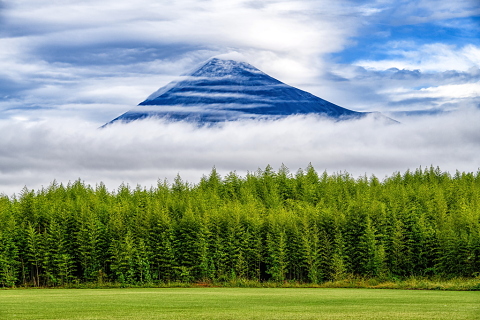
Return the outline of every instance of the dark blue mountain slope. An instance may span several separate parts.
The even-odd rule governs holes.
[[[247,63],[238,61],[213,58],[201,67],[183,78],[181,81],[175,81],[160,89],[133,109],[119,116],[107,124],[119,121],[128,122],[149,117],[158,117],[176,121],[183,120],[202,123],[211,123],[244,119],[261,118],[278,118],[298,114],[317,114],[339,120],[363,117],[366,113],[352,111],[341,107],[301,90],[285,84],[278,80],[271,77]]]

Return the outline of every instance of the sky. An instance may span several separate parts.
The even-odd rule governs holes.
[[[293,173],[311,163],[320,172],[350,172],[353,176],[374,175],[380,178],[399,172],[432,165],[453,173],[457,170],[475,172],[480,168],[480,39],[480,2],[476,0],[378,0],[374,1],[278,0],[204,0],[72,1],[17,0],[0,2],[0,193],[19,194],[24,186],[35,189],[46,187],[54,180],[65,183],[79,179],[93,185],[102,181],[113,190],[123,183],[148,187],[166,178],[170,181],[177,175],[194,184],[214,166],[222,175],[234,170],[243,175],[270,164],[276,169],[284,163]],[[378,111],[401,122],[397,126],[368,119],[336,123],[317,117],[292,117],[274,122],[248,121],[211,128],[200,128],[184,123],[168,123],[152,120],[101,130],[96,128],[134,107],[159,88],[207,60],[218,55],[239,56],[261,70],[283,82],[309,92],[343,107],[357,111]]]

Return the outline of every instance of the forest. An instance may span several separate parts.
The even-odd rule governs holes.
[[[111,192],[101,183],[93,187],[79,180],[63,185],[54,181],[47,187],[36,191],[25,188],[16,196],[0,195],[0,287],[25,286],[60,286],[72,283],[105,283],[146,284],[150,283],[224,281],[243,279],[254,281],[297,281],[301,283],[319,283],[354,277],[398,278],[439,276],[443,278],[480,276],[480,171],[473,173],[463,172],[449,173],[433,167],[395,173],[381,180],[374,176],[354,177],[347,172],[331,174],[318,172],[310,165],[293,173],[283,165],[276,171],[270,166],[241,176],[234,171],[223,177],[214,169],[195,184],[186,182],[178,175],[172,183],[162,181],[150,188],[123,185]]]

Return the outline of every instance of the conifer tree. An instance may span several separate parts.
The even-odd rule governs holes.
[[[13,287],[18,282],[19,266],[19,257],[17,245],[15,239],[16,223],[13,215],[10,211],[10,207],[8,199],[0,196],[0,274],[0,286]]]

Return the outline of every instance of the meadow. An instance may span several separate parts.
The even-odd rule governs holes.
[[[480,292],[451,291],[347,289],[289,288],[189,288],[139,289],[125,288],[123,289],[25,289],[0,291],[0,318],[4,320],[15,319],[178,319],[367,319],[480,319]]]

